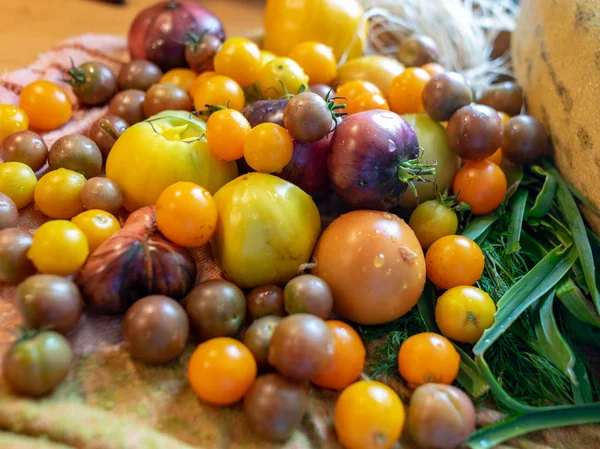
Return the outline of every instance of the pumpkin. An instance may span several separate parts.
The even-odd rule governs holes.
[[[521,0],[521,9],[516,28],[512,36],[512,56],[516,78],[524,89],[529,113],[542,121],[546,127],[553,142],[555,163],[564,177],[583,193],[596,208],[600,208],[600,191],[596,188],[600,167],[600,117],[594,101],[600,97],[600,0]],[[600,232],[600,220],[590,211],[584,211],[596,233]]]

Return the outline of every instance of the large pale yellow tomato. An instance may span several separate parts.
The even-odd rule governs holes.
[[[212,240],[212,245],[216,260],[228,278],[241,287],[248,288],[273,283],[277,284],[286,282],[296,275],[299,266],[309,260],[321,229],[319,212],[311,197],[296,186],[276,176],[260,173],[251,173],[239,177],[219,190],[214,197],[218,209],[219,219],[216,232]]]
[[[404,66],[395,59],[379,55],[370,55],[352,59],[339,67],[337,77],[338,82],[345,83],[354,80],[368,81],[378,87],[385,97],[387,97],[392,82],[398,75],[404,71]]]
[[[279,55],[287,55],[293,46],[305,41],[318,41],[333,48],[335,56],[339,60],[346,50],[350,47],[349,58],[361,56],[363,50],[366,30],[362,23],[363,8],[357,0],[268,0],[265,12],[265,27],[264,48]]]
[[[118,185],[123,191],[125,208],[132,211],[144,206],[153,205],[162,191],[167,187],[179,181],[188,181],[200,185],[213,194],[225,184],[238,175],[236,163],[220,160],[213,156],[204,137],[205,131],[205,123],[188,112],[180,111],[165,111],[127,129],[114,145],[107,160],[106,167],[107,177]]]

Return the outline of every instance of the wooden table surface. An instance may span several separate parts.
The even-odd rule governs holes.
[[[137,13],[146,7],[154,4],[159,0],[127,0],[126,5],[113,5],[97,0],[62,0],[60,9],[58,5],[59,0],[0,0],[0,72],[16,69],[27,65],[35,59],[37,55],[65,38],[80,34],[93,32],[126,35],[130,24]],[[264,1],[260,0],[196,0],[220,17],[229,36],[248,33],[261,27]]]

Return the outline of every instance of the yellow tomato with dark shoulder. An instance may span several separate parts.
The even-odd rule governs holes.
[[[249,173],[235,179],[220,189],[214,197],[218,210],[219,219],[216,232],[211,242],[216,261],[229,279],[241,288],[249,288],[269,284],[283,284],[295,276],[300,265],[308,261],[321,230],[320,217],[317,207],[309,195],[293,184],[273,175],[260,173]]]

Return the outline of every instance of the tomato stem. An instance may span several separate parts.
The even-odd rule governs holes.
[[[401,162],[398,166],[398,179],[410,188],[418,202],[418,193],[414,182],[434,182],[423,177],[427,175],[435,175],[437,163],[429,164],[425,164],[421,163],[421,154],[416,158]]]
[[[78,87],[82,85],[86,82],[85,72],[79,67],[76,67],[72,58],[71,59],[71,68],[66,73],[72,77],[69,79],[64,79],[64,81],[74,87]]]

